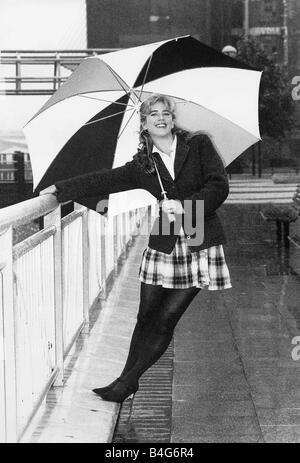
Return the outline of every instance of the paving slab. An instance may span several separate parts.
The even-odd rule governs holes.
[[[235,205],[224,204],[220,211],[228,239],[224,249],[234,288],[215,293],[201,290],[176,328],[174,342],[173,412],[172,429],[172,443],[195,442],[300,442],[300,362],[292,359],[293,337],[300,334],[300,278],[290,267],[291,250],[276,247],[276,231],[274,227],[262,222],[259,212],[261,205]],[[207,314],[210,309],[210,316],[200,316],[202,310]]]

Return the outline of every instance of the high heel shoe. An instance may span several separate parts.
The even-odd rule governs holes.
[[[139,386],[138,382],[133,384],[127,384],[123,379],[119,378],[113,383],[115,383],[112,387],[108,387],[95,389],[93,391],[103,399],[103,400],[121,403],[126,399],[134,395],[137,391]]]
[[[103,394],[102,393],[112,389],[119,381],[119,378],[116,378],[113,382],[108,385],[104,387],[97,388],[92,390],[95,393],[99,395]]]
[[[129,411],[126,422],[128,424],[131,419],[133,407],[133,402],[135,395],[135,393],[132,394],[125,400],[130,402],[129,405]]]

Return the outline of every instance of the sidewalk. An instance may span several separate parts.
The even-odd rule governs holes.
[[[230,269],[233,289],[215,292],[204,290],[200,292],[180,321],[176,329],[174,339],[163,358],[141,378],[141,386],[135,398],[130,425],[126,427],[127,405],[123,406],[124,418],[115,439],[115,443],[148,442],[170,442],[177,443],[210,442],[300,442],[300,360],[292,359],[293,337],[300,335],[300,278],[289,268],[289,251],[275,247],[276,232],[274,224],[264,222],[259,214],[259,205],[224,204],[219,211],[229,240],[225,247],[227,263]],[[102,401],[90,391],[93,387],[107,384],[119,374],[125,361],[139,301],[139,283],[137,276],[141,253],[147,242],[145,235],[137,238],[107,300],[101,304],[100,314],[88,338],[82,337],[83,349],[78,355],[71,351],[69,362],[72,369],[65,387],[51,390],[30,440],[35,443],[48,442],[110,442],[113,438],[119,410],[119,405]]]
[[[172,443],[192,442],[300,442],[300,360],[292,360],[293,336],[300,336],[300,278],[290,272],[288,254],[284,256],[274,244],[275,230],[270,229],[270,224],[264,224],[258,214],[259,206],[223,205],[221,213],[229,241],[225,247],[226,257],[231,273],[233,288],[220,292],[203,291],[199,294],[177,326],[175,337],[172,426]]]
[[[243,203],[252,204],[266,203],[289,204],[292,202],[292,198],[296,189],[296,184],[292,183],[286,184],[274,183],[271,178],[262,178],[258,179],[254,178],[240,177],[242,178],[236,178],[229,181],[230,185],[230,192],[225,204],[239,204]]]

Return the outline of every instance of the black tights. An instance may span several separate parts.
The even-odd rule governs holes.
[[[152,285],[141,283],[140,298],[140,302],[136,325],[132,337],[127,360],[123,370],[120,376],[127,384],[136,384],[140,376],[158,360],[165,351],[170,343],[176,325],[179,320],[193,299],[200,290],[200,288],[193,287],[184,289],[171,289],[165,288],[159,285]]]

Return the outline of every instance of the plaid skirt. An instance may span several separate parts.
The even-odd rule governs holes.
[[[213,246],[207,249],[192,253],[187,245],[187,241],[182,228],[181,230],[172,253],[168,254],[160,252],[148,247],[144,250],[139,271],[139,280],[147,284],[160,285],[167,288],[181,289],[195,286],[201,288],[205,288],[209,290],[218,290],[231,288],[230,274],[225,260],[224,251],[222,245]]]

